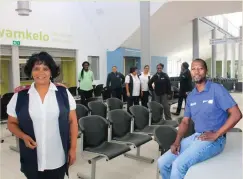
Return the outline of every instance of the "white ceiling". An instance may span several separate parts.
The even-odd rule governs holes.
[[[151,18],[151,25],[150,29],[151,33],[151,40],[150,44],[151,50],[151,55],[168,56],[181,51],[187,50],[192,48],[192,20],[196,18],[221,14],[224,14],[242,11],[242,2],[238,1],[220,1],[184,2],[180,2],[170,2],[163,5]],[[200,43],[200,47],[205,46],[208,50],[209,44],[210,31],[213,29],[204,23],[200,22],[199,27]],[[130,48],[140,49],[140,27],[120,46]],[[205,51],[206,54],[200,53],[201,56],[210,55],[210,53]]]

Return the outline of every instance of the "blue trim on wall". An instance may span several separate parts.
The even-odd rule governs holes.
[[[124,69],[124,57],[136,57],[141,58],[141,51],[138,49],[124,48],[120,47],[113,51],[107,51],[107,74],[111,72],[112,66],[117,66],[118,70],[119,71],[123,73]],[[160,63],[163,63],[164,65],[164,72],[167,72],[167,57],[155,56],[151,56],[151,72],[153,75],[156,71],[156,65]],[[141,61],[140,58],[137,62],[137,66],[139,70],[141,67]]]
[[[118,70],[118,71],[122,72],[123,70],[123,57],[122,53],[120,49],[118,49],[114,51],[107,51],[107,74],[110,73],[113,66],[117,66]]]

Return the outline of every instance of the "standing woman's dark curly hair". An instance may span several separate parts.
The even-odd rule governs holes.
[[[30,78],[32,78],[32,71],[33,67],[37,64],[39,65],[42,64],[48,66],[51,72],[51,80],[53,83],[53,79],[54,79],[59,76],[60,72],[60,69],[55,62],[51,55],[46,52],[39,52],[41,53],[36,53],[31,56],[28,60],[24,69],[25,74]]]
[[[87,61],[84,61],[82,64],[81,77],[83,80],[84,70],[84,66],[86,63],[89,67],[90,65],[91,64]]]

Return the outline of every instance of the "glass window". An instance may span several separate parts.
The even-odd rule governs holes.
[[[94,80],[100,80],[99,63],[99,57],[97,56],[88,56],[88,61],[90,64],[90,69],[93,73],[94,75]]]

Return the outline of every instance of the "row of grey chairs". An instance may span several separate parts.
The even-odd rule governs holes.
[[[116,110],[109,111],[107,119],[97,115],[92,115],[84,117],[79,120],[79,126],[81,130],[81,150],[84,151],[95,154],[97,154],[97,156],[89,160],[89,163],[92,164],[91,173],[91,179],[95,179],[96,163],[100,159],[104,158],[108,161],[119,156],[123,154],[127,157],[130,158],[146,162],[153,163],[154,159],[147,158],[140,155],[140,147],[144,144],[152,140],[151,133],[141,132],[134,132],[133,125],[133,117],[126,111],[122,109],[114,109]],[[137,148],[136,155],[126,153],[132,149],[130,148]],[[84,178],[82,174],[78,173],[78,178]]]
[[[148,102],[149,109],[139,105],[137,105],[130,107],[130,110],[134,119],[133,123],[134,122],[132,127],[134,128],[135,132],[143,132],[149,134],[153,134],[154,130],[154,126],[161,125],[170,125],[174,127],[177,127],[179,123],[178,122],[177,120],[164,120],[162,117],[161,110],[163,110],[162,106],[158,103],[154,101],[149,103]],[[107,106],[101,101],[92,101],[88,103],[88,105],[89,109],[82,105],[77,105],[77,109],[76,110],[78,119],[82,117],[86,116],[90,113],[92,115],[97,115],[102,117],[106,119],[107,117]],[[109,111],[113,111],[116,110],[113,105],[112,110],[109,106]]]
[[[135,118],[139,118],[139,121],[145,121],[150,120],[149,124],[158,125],[172,125],[173,127],[177,127],[178,125],[178,121],[176,120],[172,120],[168,121],[163,119],[163,106],[159,103],[155,101],[152,101],[148,103],[148,109],[144,107],[139,105],[134,105],[136,106],[131,108],[133,112],[132,113]],[[105,104],[101,101],[92,101],[88,103],[88,108],[90,109],[77,109],[85,112],[83,113],[87,113],[87,110],[89,110],[91,115],[97,115],[101,116],[105,118],[107,117],[107,111],[111,111],[117,109],[123,109],[123,102],[120,100],[116,98],[111,98],[107,99],[107,105]],[[83,116],[78,116],[79,118]]]
[[[78,104],[76,109],[78,118],[82,118],[79,121],[79,127],[81,132],[80,137],[81,137],[82,151],[90,152],[98,155],[88,161],[92,164],[91,173],[91,179],[95,179],[96,161],[97,161],[105,157],[107,161],[123,154],[127,157],[146,162],[153,163],[154,159],[147,158],[140,155],[140,146],[152,140],[152,136],[154,135],[155,129],[161,125],[169,124],[174,127],[178,126],[178,121],[167,121],[162,119],[162,117],[163,107],[159,103],[153,102],[149,103],[149,109],[139,105],[132,106],[130,109],[132,116],[127,111],[123,110],[123,104],[118,98],[111,98],[107,100],[107,106],[101,101],[92,101],[88,103],[88,108],[82,105]],[[130,147],[136,148],[136,154],[134,155],[126,153],[131,150]],[[79,178],[86,178],[81,173],[77,173]],[[107,114],[108,108],[109,109],[108,116]],[[90,112],[91,116],[88,116]]]

